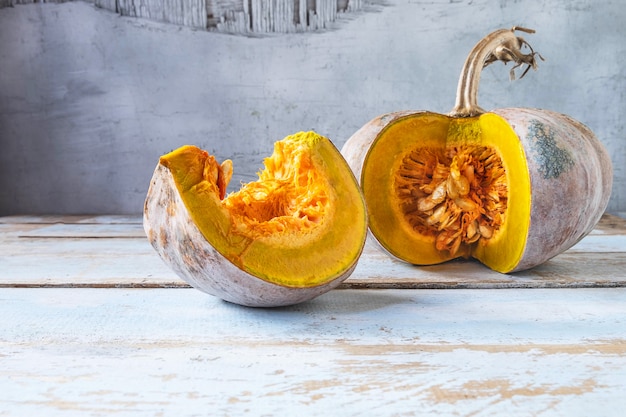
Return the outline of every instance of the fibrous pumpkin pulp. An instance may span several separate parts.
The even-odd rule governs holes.
[[[230,159],[218,164],[214,156],[194,146],[184,146],[161,157],[155,170],[144,208],[144,227],[151,243],[166,263],[192,286],[228,301],[243,305],[268,307],[293,304],[311,299],[337,286],[352,273],[363,247],[367,230],[366,209],[358,184],[346,162],[330,140],[313,132],[300,132],[275,143],[273,154],[266,159],[258,180],[244,185],[236,192],[226,193],[233,169]]]
[[[476,258],[492,269],[505,273],[531,268],[568,249],[593,229],[607,206],[612,182],[611,162],[607,151],[587,127],[566,115],[538,109],[510,108],[485,112],[476,103],[481,68],[495,61],[514,61],[517,67],[524,64],[535,68],[537,55],[522,38],[515,36],[515,30],[533,31],[521,28],[497,30],[479,42],[467,58],[459,83],[455,109],[447,115],[426,111],[395,112],[375,118],[360,129],[345,144],[342,151],[360,182],[367,204],[372,234],[389,253],[407,262],[422,265],[438,264],[459,257]],[[521,51],[525,44],[530,50],[528,54]]]

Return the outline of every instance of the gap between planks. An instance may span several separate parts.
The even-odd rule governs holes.
[[[381,282],[353,281],[355,282],[345,282],[336,287],[333,291],[348,290],[467,290],[484,290],[537,289],[576,289],[609,288],[626,288],[626,282],[609,282],[605,283],[585,282],[579,282],[572,284],[567,284],[548,282],[540,285],[512,283],[511,284],[457,283],[452,284],[446,283],[406,282],[391,282],[387,283]],[[30,288],[53,289],[177,289],[187,289],[194,288],[182,281],[169,283],[101,283],[52,283],[48,284],[28,283],[0,283],[0,288]]]

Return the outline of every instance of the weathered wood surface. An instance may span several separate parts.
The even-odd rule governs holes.
[[[168,415],[237,416],[421,416],[425,415],[502,416],[622,416],[626,402],[626,288],[495,290],[337,290],[295,307],[272,309],[250,309],[222,302],[192,289],[1,288],[0,297],[0,416],[151,416]]]
[[[65,216],[17,216],[13,217],[0,217],[0,286],[38,287],[42,286],[157,287],[185,287],[188,286],[163,264],[145,238],[140,217],[126,216],[71,217]],[[393,260],[369,243],[356,270],[343,286],[350,288],[515,288],[616,287],[626,286],[626,220],[607,214],[593,232],[574,247],[543,265],[526,272],[509,275],[496,273],[473,261],[459,261],[431,267],[417,267]]]
[[[198,28],[207,28],[207,15],[206,0],[144,0],[140,1],[130,0],[117,0],[115,6],[112,10],[117,12],[124,16],[143,18],[151,20]],[[101,4],[100,7],[106,6],[106,4]]]
[[[95,7],[108,10],[126,16],[201,29],[206,29],[238,34],[261,33],[288,33],[320,30],[324,29],[337,20],[338,13],[358,11],[362,9],[362,0],[212,0],[82,0],[94,3]],[[19,4],[42,3],[61,3],[74,0],[0,0],[0,8],[9,7]]]
[[[571,250],[526,275],[497,275],[476,264],[454,263],[438,267],[418,268],[395,262],[369,246],[353,277],[342,287],[308,302],[287,308],[255,309],[234,305],[189,288],[163,265],[145,239],[139,216],[15,216],[0,219],[0,416],[212,415],[393,416],[447,415],[622,416],[626,401],[623,394],[626,383],[626,221],[606,215],[595,231]]]

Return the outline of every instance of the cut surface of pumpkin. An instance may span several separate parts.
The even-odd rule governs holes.
[[[531,29],[513,27],[492,32],[478,42],[466,59],[459,79],[455,106],[447,115],[426,111],[404,111],[384,114],[365,124],[345,142],[342,153],[360,180],[367,204],[372,234],[385,249],[396,258],[418,265],[430,265],[461,257],[477,259],[493,270],[505,273],[522,271],[539,265],[572,247],[591,231],[607,207],[612,187],[612,168],[610,155],[588,127],[566,115],[544,109],[506,108],[486,112],[477,104],[478,88],[482,68],[494,62],[515,62],[509,74],[514,78],[516,69],[526,64],[522,77],[532,68],[537,69],[537,58],[543,59],[516,31],[534,33]]]
[[[367,226],[364,202],[355,178],[339,152],[329,140],[313,132],[300,132],[275,143],[273,154],[264,160],[264,168],[260,171],[258,180],[242,185],[240,190],[227,194],[226,189],[232,176],[232,163],[228,160],[220,163],[205,151],[193,146],[184,146],[162,157],[159,162],[170,170],[183,202],[195,224],[206,239],[220,254],[244,271],[269,282],[290,287],[310,287],[324,284],[340,276],[355,265],[364,244]]]
[[[398,257],[414,264],[434,264],[460,257],[476,257],[497,270],[505,270],[519,261],[524,248],[530,208],[529,190],[530,180],[522,149],[516,134],[501,117],[490,113],[471,118],[457,119],[434,113],[423,112],[403,117],[389,124],[379,135],[367,154],[361,180],[370,215],[370,227],[382,246]],[[499,239],[504,234],[509,234],[509,239]],[[511,233],[518,238],[511,239]]]

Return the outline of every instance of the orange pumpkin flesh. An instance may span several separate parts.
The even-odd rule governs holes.
[[[144,226],[152,244],[167,264],[194,287],[232,302],[252,306],[275,306],[292,304],[310,299],[339,285],[354,269],[364,244],[367,227],[365,206],[358,184],[342,156],[329,140],[312,132],[301,132],[276,143],[273,155],[264,160],[265,168],[259,174],[259,180],[246,184],[237,192],[226,194],[226,188],[232,174],[232,163],[228,160],[219,164],[212,155],[194,146],[184,146],[160,158],[146,201],[144,213]]]
[[[590,130],[568,117],[557,113],[530,109],[506,109],[486,113],[475,104],[480,70],[485,65],[496,60],[509,60],[535,67],[534,53],[523,55],[519,49],[526,42],[512,34],[514,30],[495,31],[480,42],[470,54],[460,80],[456,107],[450,115],[421,111],[392,113],[375,118],[354,134],[341,151],[359,178],[368,207],[371,232],[381,245],[394,256],[410,263],[422,265],[436,264],[460,257],[474,257],[496,271],[509,272],[531,268],[569,248],[590,231],[599,219],[607,205],[611,187],[612,172],[609,155]]]

